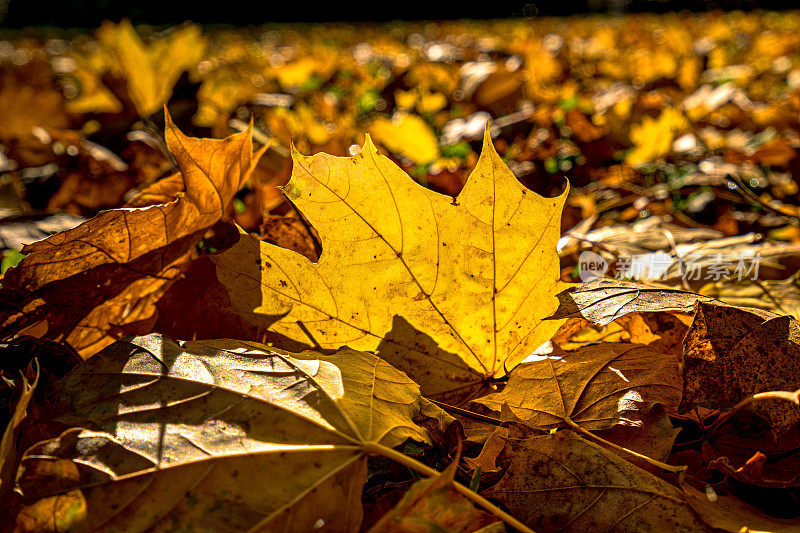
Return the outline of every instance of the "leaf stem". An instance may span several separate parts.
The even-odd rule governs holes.
[[[800,389],[793,392],[785,391],[771,391],[753,394],[749,396],[734,406],[732,410],[720,416],[714,424],[715,428],[720,426],[729,419],[742,408],[754,401],[769,399],[776,399],[789,401],[800,406]]]
[[[504,421],[496,418],[472,411],[431,399],[428,400],[448,412],[456,414],[482,422],[500,427],[504,424]]]
[[[736,405],[733,410],[733,412],[752,402],[753,401],[767,399],[783,399],[794,403],[800,406],[800,389],[793,392],[783,391],[771,391],[753,394]]]
[[[523,533],[535,533],[533,530],[482,496],[463,485],[453,480],[452,485],[456,491],[471,501],[505,522],[505,523]],[[441,473],[417,460],[393,449],[377,443],[365,443],[363,446],[365,453],[384,456],[427,476],[431,477],[441,475]]]
[[[574,421],[569,417],[565,417],[564,419],[570,427],[596,441],[617,450],[625,452],[638,458],[656,467],[679,476],[687,469],[687,466],[675,466],[667,464],[616,444],[600,437],[585,429]]]

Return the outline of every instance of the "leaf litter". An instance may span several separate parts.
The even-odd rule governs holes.
[[[7,414],[0,459],[4,531],[191,529],[289,531],[328,530],[579,531],[798,531],[800,448],[797,348],[798,190],[800,80],[796,39],[800,18],[787,12],[602,18],[438,24],[425,27],[345,26],[328,40],[289,26],[257,36],[188,24],[159,34],[124,22],[103,24],[93,39],[11,40],[15,61],[0,55],[0,186],[3,247],[0,404]]]

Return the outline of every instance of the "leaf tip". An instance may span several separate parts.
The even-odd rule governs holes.
[[[307,157],[299,151],[296,146],[293,138],[290,138],[289,147],[292,161],[295,161]]]
[[[488,145],[494,146],[492,140],[491,133],[490,120],[487,120],[484,127],[483,142],[484,147]]]
[[[490,125],[490,120],[487,120],[484,128],[484,132],[481,153],[480,158],[491,156],[493,155],[499,157],[492,139],[492,133],[491,135],[492,128]]]
[[[167,129],[174,128],[175,126],[166,104],[164,104],[163,107],[165,126],[165,130]]]
[[[365,133],[365,139],[364,143],[362,147],[362,151],[366,151],[368,153],[377,154],[377,148],[374,143],[369,133]]]

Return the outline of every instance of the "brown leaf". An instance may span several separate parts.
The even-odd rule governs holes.
[[[628,313],[637,312],[661,312],[666,311],[686,313],[692,313],[695,301],[711,302],[715,300],[707,296],[702,296],[688,291],[608,279],[599,279],[559,294],[559,307],[549,319],[584,318],[598,325],[605,325]]]
[[[596,432],[596,435],[617,445],[664,463],[667,462],[680,429],[673,426],[669,416],[662,405],[656,404],[643,409],[641,426],[617,425],[608,430]],[[641,459],[618,449],[607,447],[608,451],[617,455],[656,475],[662,475],[663,471]]]
[[[523,440],[509,440],[513,461],[500,482],[484,494],[496,498],[506,505],[512,514],[538,532],[561,531],[573,532],[596,531],[633,532],[650,531],[712,531],[713,527],[732,532],[755,530],[796,531],[798,522],[789,525],[755,514],[742,504],[738,509],[728,506],[723,514],[714,505],[691,496],[657,477],[636,467],[599,446],[584,440],[571,432],[559,431],[554,434]]]
[[[713,426],[706,436],[702,446],[703,469],[697,472],[702,479],[704,474],[716,475],[715,471],[723,472],[744,483],[766,487],[800,487],[800,426],[775,438],[767,420],[751,411],[743,410]],[[752,461],[755,456],[765,456],[763,463],[760,459]]]
[[[296,251],[312,261],[318,261],[320,248],[311,233],[308,226],[298,217],[292,216],[285,216],[269,215],[264,217],[264,221],[260,228],[260,236],[262,240],[281,247]]]
[[[167,116],[167,143],[180,167],[185,193],[172,201],[143,208],[125,208],[106,211],[77,227],[25,247],[23,253],[28,254],[18,266],[7,273],[4,282],[5,287],[29,291],[41,297],[48,305],[48,336],[68,342],[86,358],[110,343],[125,326],[154,318],[155,304],[178,275],[180,265],[188,259],[202,234],[223,216],[225,207],[253,170],[258,155],[253,156],[250,132],[239,133],[222,140],[185,137]]]
[[[727,457],[723,456],[712,461],[709,465],[710,469],[717,470],[735,479],[739,482],[772,488],[784,488],[796,486],[800,483],[800,473],[788,479],[770,479],[765,473],[765,468],[767,460],[767,456],[760,452],[757,452],[740,467],[736,468]]]
[[[645,344],[657,351],[674,355],[677,360],[681,360],[683,338],[692,319],[692,315],[676,312],[635,312],[626,314],[604,326],[595,326],[585,319],[569,318],[551,340],[552,344],[566,351],[570,351],[585,345],[598,342],[618,342],[623,341],[635,344]]]
[[[657,402],[669,406],[677,406],[680,401],[681,380],[677,361],[673,356],[657,352],[646,346],[623,343],[604,343],[584,347],[572,352],[562,352],[535,362],[524,363],[512,371],[507,386],[501,391],[473,401],[503,413],[504,420],[513,420],[538,429],[546,430],[563,425],[566,420],[571,420],[589,430],[608,429],[618,424],[641,425],[643,402]]]
[[[0,123],[0,140],[6,147],[6,151],[10,157],[25,166],[41,165],[53,160],[55,156],[51,147],[40,140],[48,137],[48,130],[60,130],[68,127],[69,121],[64,111],[64,99],[61,92],[50,86],[38,86],[19,82],[11,76],[4,76],[0,89],[0,116],[4,118]]]
[[[697,302],[696,316],[684,340],[684,395],[680,410],[685,411],[696,405],[725,409],[732,407],[752,394],[777,390],[796,390],[800,381],[800,373],[797,362],[800,358],[800,323],[791,317],[760,310],[719,304]],[[776,434],[786,431],[800,420],[800,408],[787,401],[756,401],[749,406],[769,419]]]
[[[480,467],[482,473],[497,472],[499,468],[496,463],[499,456],[505,447],[506,441],[509,437],[509,432],[508,428],[500,427],[495,429],[486,441],[479,455],[475,458],[464,458],[464,461],[473,471]]]
[[[477,508],[468,500],[453,488],[452,484],[457,465],[454,461],[441,475],[418,481],[409,489],[399,503],[370,529],[370,533],[426,533],[440,530],[467,533],[475,532],[495,523],[499,528],[491,531],[501,532],[506,530],[497,518]]]
[[[19,531],[41,531],[46,529],[96,531],[202,527],[209,530],[306,532],[323,525],[331,531],[357,531],[361,518],[361,493],[366,476],[367,447],[395,447],[409,438],[429,443],[427,431],[413,423],[414,416],[432,407],[420,396],[418,386],[405,375],[373,355],[346,349],[328,357],[310,352],[292,355],[257,344],[227,340],[177,343],[157,334],[117,342],[66,376],[54,390],[54,403],[48,406],[46,423],[57,432],[30,448],[22,460],[17,479],[24,505],[16,521]],[[74,499],[73,507],[54,512],[66,497]],[[58,426],[71,428],[58,435]]]
[[[225,310],[230,304],[227,292],[217,279],[214,266],[208,257],[202,257],[182,265],[180,277],[168,290],[157,303],[157,318],[153,330],[174,338],[191,339],[233,338],[266,341],[278,340],[261,336],[257,328],[238,316]],[[285,344],[281,345],[286,348],[292,348]]]

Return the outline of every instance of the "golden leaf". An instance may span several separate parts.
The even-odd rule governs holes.
[[[76,69],[72,74],[81,89],[75,97],[66,100],[66,109],[71,113],[118,113],[123,111],[123,105],[102,82],[99,72],[93,69],[92,58],[76,57]],[[99,51],[94,54],[99,55]]]
[[[687,128],[689,123],[679,110],[672,108],[665,108],[656,120],[645,116],[643,122],[631,128],[631,140],[634,144],[634,149],[627,155],[626,160],[630,165],[635,166],[658,159],[671,151],[673,141],[678,133]]]
[[[97,32],[97,38],[110,60],[107,65],[118,75],[127,82],[129,96],[140,116],[147,116],[159,110],[170,97],[172,89],[182,72],[195,66],[203,58],[206,42],[202,37],[199,27],[192,25],[181,28],[167,37],[155,40],[148,47],[138,35],[129,20],[125,19],[117,25],[106,21]]]
[[[391,152],[404,157],[419,165],[423,165],[434,161],[439,155],[437,140],[431,128],[417,115],[401,113],[390,119],[380,117],[372,124],[370,131],[373,136]]]
[[[324,250],[316,263],[290,250],[280,248],[243,233],[235,247],[215,257],[220,281],[229,289],[234,310],[265,329],[325,350],[345,345],[361,350],[377,350],[379,355],[413,377],[427,394],[442,395],[490,377],[501,377],[552,336],[561,321],[541,321],[558,307],[557,293],[568,285],[559,281],[559,262],[555,247],[559,235],[560,217],[567,193],[554,198],[544,198],[522,187],[495,151],[487,131],[481,158],[456,200],[423,188],[377,151],[369,138],[358,155],[348,158],[319,154],[309,158],[294,152],[293,176],[284,191],[317,230]]]

